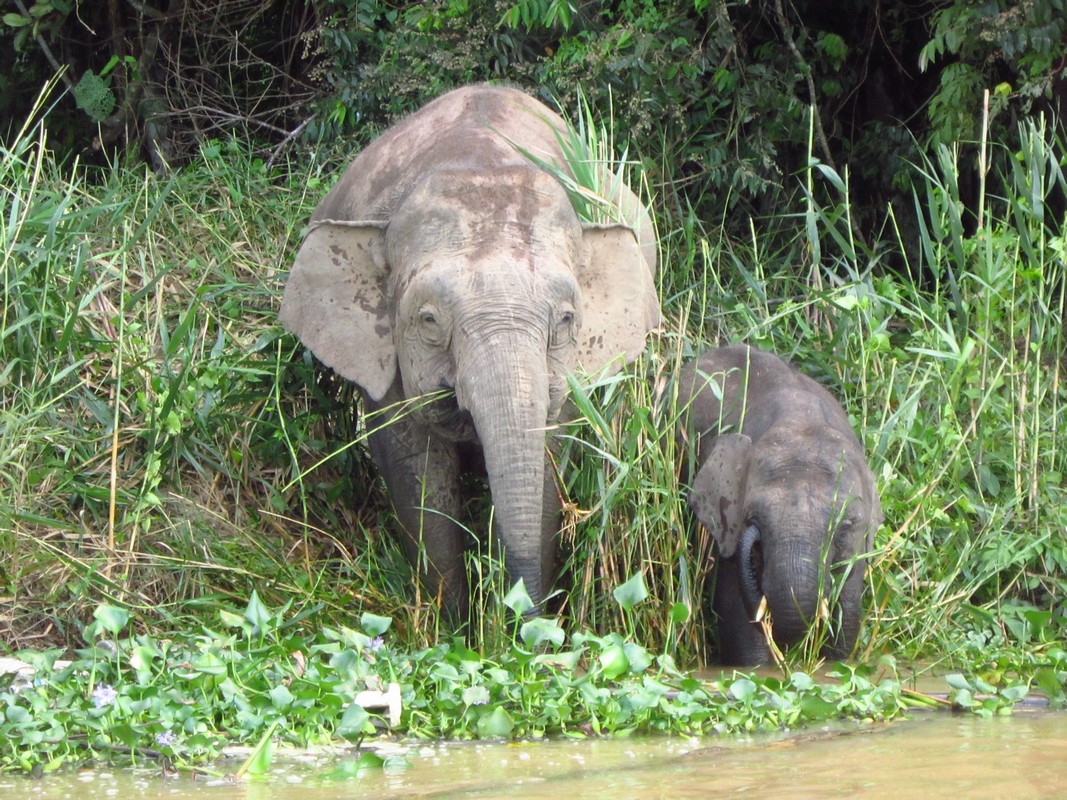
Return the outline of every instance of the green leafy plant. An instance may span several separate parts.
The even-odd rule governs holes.
[[[498,739],[648,732],[699,734],[764,730],[840,718],[891,719],[930,700],[902,690],[891,659],[881,668],[839,665],[823,683],[798,670],[783,678],[733,674],[709,683],[680,671],[669,656],[655,656],[627,637],[566,630],[549,617],[527,620],[510,644],[492,656],[481,655],[457,640],[418,651],[400,649],[392,639],[389,618],[366,614],[359,629],[326,627],[316,636],[298,636],[299,615],[268,607],[254,594],[242,612],[221,612],[218,626],[187,637],[162,640],[127,633],[132,619],[122,608],[102,606],[95,611],[98,626],[69,664],[59,665],[55,652],[23,654],[37,670],[29,684],[8,676],[0,687],[1,721],[0,770],[52,771],[87,758],[138,762],[166,757],[177,768],[190,769],[215,758],[226,743],[247,743],[254,746],[236,776],[254,778],[270,770],[276,745],[305,745],[341,738],[358,741],[383,731],[386,719],[354,702],[359,692],[395,681],[401,685],[403,708],[398,732],[414,737]],[[332,780],[351,779],[365,770],[404,764],[366,753],[357,760],[341,761],[327,777]],[[986,714],[990,702],[971,703],[970,687],[992,691],[979,677],[951,676],[955,704]],[[1025,690],[1010,688],[997,694],[997,711],[1002,714]],[[625,584],[618,593],[625,601],[635,589]],[[522,589],[515,588],[512,600],[521,606]]]

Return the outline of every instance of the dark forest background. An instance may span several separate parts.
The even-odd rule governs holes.
[[[579,91],[599,115],[613,120],[632,157],[642,158],[662,213],[742,233],[781,214],[802,187],[795,174],[813,158],[850,180],[854,226],[875,241],[888,204],[901,209],[913,202],[908,166],[933,145],[978,139],[987,112],[992,137],[1041,110],[1057,116],[1067,94],[1067,1],[935,0],[921,4],[899,0],[818,0],[568,2],[557,0],[446,0],[425,3],[370,0],[1,0],[0,53],[0,136],[8,136],[26,120],[43,83],[60,72],[68,90],[50,111],[49,142],[62,156],[100,163],[116,150],[133,151],[160,172],[182,164],[204,140],[237,129],[269,157],[300,143],[339,139],[358,147],[395,119],[449,88],[476,80],[508,80],[572,109]]]

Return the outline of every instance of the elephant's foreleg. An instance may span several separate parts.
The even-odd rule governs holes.
[[[863,561],[857,561],[851,568],[835,604],[835,617],[833,621],[833,635],[823,648],[822,655],[829,660],[841,660],[849,658],[855,646],[859,631],[862,606],[862,596],[865,579],[865,565]]]
[[[541,546],[542,586],[545,592],[550,591],[555,580],[557,567],[556,560],[559,549],[559,537],[562,521],[562,496],[557,481],[557,475],[554,460],[546,455],[546,461],[544,473],[543,499],[541,529]]]
[[[743,600],[739,562],[737,558],[725,559],[717,556],[713,608],[717,617],[717,626],[719,649],[718,658],[723,664],[739,666],[763,664],[770,662],[770,654],[759,624],[751,622]]]

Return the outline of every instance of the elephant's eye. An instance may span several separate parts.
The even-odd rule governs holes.
[[[569,304],[565,304],[557,311],[550,342],[552,347],[561,347],[576,342],[578,324],[577,315],[574,308]]]
[[[448,343],[448,337],[447,326],[442,314],[433,305],[425,305],[418,310],[415,321],[418,333],[419,339],[427,345],[435,347],[445,347]]]
[[[855,531],[860,521],[856,515],[845,515],[840,521],[837,526],[837,536],[849,536]]]

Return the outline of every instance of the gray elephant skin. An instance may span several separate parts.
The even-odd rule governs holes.
[[[553,581],[561,507],[545,437],[560,414],[571,370],[612,371],[642,352],[647,332],[660,322],[655,285],[656,247],[650,215],[628,188],[619,184],[612,200],[629,224],[582,224],[558,178],[538,164],[565,164],[557,134],[566,128],[561,119],[538,101],[516,89],[478,84],[446,93],[383,133],[356,157],[315,211],[285,287],[279,318],[321,361],[360,387],[368,422],[370,448],[404,533],[406,551],[427,592],[461,620],[469,611],[464,553],[470,536],[456,521],[462,519],[461,474],[471,472],[486,476],[494,508],[493,535],[512,581],[520,579],[539,608]]]
[[[771,614],[774,643],[782,650],[802,639],[821,608],[830,607],[830,632],[821,654],[834,659],[847,658],[854,646],[860,625],[865,559],[883,517],[874,479],[861,446],[842,407],[826,389],[773,354],[744,345],[733,345],[707,351],[683,367],[679,384],[680,426],[695,447],[696,472],[688,499],[693,512],[714,538],[716,561],[713,609],[717,618],[720,662],[737,665],[767,664],[772,658],[760,625],[753,621],[764,596]],[[836,598],[829,592],[834,579],[844,581]]]

